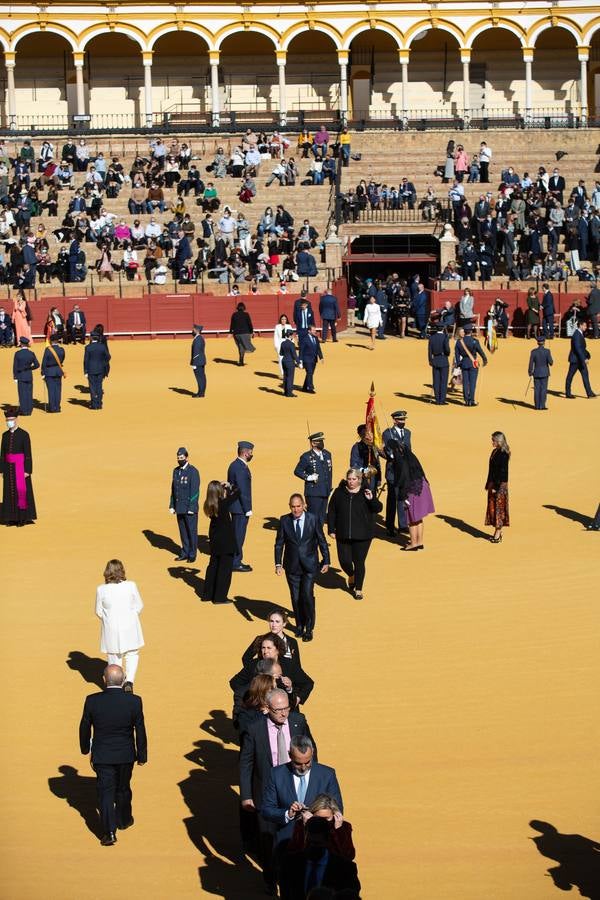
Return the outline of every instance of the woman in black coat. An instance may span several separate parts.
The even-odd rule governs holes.
[[[297,665],[301,665],[300,660],[300,655],[298,642],[294,637],[286,635],[284,630],[288,623],[288,617],[286,611],[280,608],[276,608],[269,614],[268,621],[270,632],[278,637],[283,641],[285,648],[284,657],[288,659],[293,659]],[[260,634],[254,639],[244,653],[242,657],[242,666],[250,665],[254,660],[261,658],[260,648],[264,634]]]
[[[205,578],[203,600],[221,604],[230,602],[227,596],[231,582],[233,567],[233,560],[236,549],[235,535],[229,507],[239,496],[239,488],[214,480],[209,482],[203,510],[210,520],[209,531],[210,559]]]
[[[245,304],[241,302],[237,304],[236,311],[231,315],[230,330],[238,349],[239,357],[239,361],[238,365],[244,366],[244,357],[246,352],[254,352],[255,348],[252,343],[251,339],[253,332],[253,325],[250,316],[246,311]]]
[[[345,478],[331,496],[327,516],[328,535],[336,539],[338,557],[341,567],[348,577],[348,586],[356,599],[363,599],[362,591],[365,575],[365,563],[373,536],[375,515],[382,510],[382,503],[375,498],[371,490],[362,486],[362,473],[356,469],[349,469]]]
[[[488,475],[485,487],[488,495],[485,524],[494,526],[494,534],[490,539],[492,543],[499,543],[502,539],[502,528],[509,525],[508,480],[510,449],[504,434],[500,432],[493,432],[492,437],[493,450],[490,457]]]

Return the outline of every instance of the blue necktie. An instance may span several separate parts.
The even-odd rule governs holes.
[[[305,798],[306,794],[306,782],[305,775],[301,775],[299,778],[299,783],[297,791],[297,798],[299,803],[304,803]]]
[[[295,526],[296,536],[299,543],[301,540],[301,532],[300,519],[296,519]]]

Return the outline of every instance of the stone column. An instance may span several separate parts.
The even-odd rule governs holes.
[[[144,71],[144,96],[145,126],[152,129],[153,123],[152,72],[153,51],[143,51],[142,56]]]
[[[340,114],[341,124],[344,125],[347,123],[348,115],[348,91],[347,68],[349,55],[349,51],[338,50],[337,52],[340,71],[340,89],[339,96]]]
[[[5,51],[5,62],[7,81],[7,95],[6,102],[8,117],[8,128],[16,128],[16,101],[15,82],[14,73],[16,52]]]
[[[580,115],[582,124],[587,123],[588,111],[587,69],[589,56],[589,47],[578,46],[578,57],[580,64]]]
[[[278,70],[279,90],[279,125],[283,127],[287,126],[287,108],[286,85],[286,69],[285,71],[287,52],[277,50],[276,57]]]
[[[409,50],[399,50],[399,60],[401,68],[401,93],[402,119],[403,127],[407,127],[408,123],[408,74]]]
[[[220,58],[220,51],[209,51],[209,57],[211,72],[211,104],[212,126],[216,128],[220,126],[220,108],[219,85],[219,78],[218,69]]]
[[[85,53],[80,51],[73,51],[73,60],[75,69],[76,81],[76,110],[78,116],[85,115],[86,110],[85,105],[85,98],[83,72]]]
[[[440,252],[440,272],[443,271],[448,263],[456,260],[456,247],[458,240],[455,235],[451,223],[445,223],[443,235],[439,238]]]
[[[525,67],[525,118],[526,122],[530,122],[532,114],[532,75],[533,49],[523,49],[523,55]]]
[[[463,119],[465,127],[469,127],[470,121],[470,71],[471,49],[460,48],[460,56],[463,69]]]

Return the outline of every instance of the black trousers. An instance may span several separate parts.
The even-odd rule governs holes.
[[[315,515],[322,527],[325,523],[328,501],[328,497],[314,496],[309,494],[305,496],[307,509],[310,512]]]
[[[207,382],[206,377],[205,370],[205,366],[197,366],[194,370],[194,372],[198,388],[198,393],[201,398],[205,396]]]
[[[403,529],[408,527],[408,522],[406,514],[406,508],[404,504],[398,500],[397,492],[393,483],[388,481],[387,484],[386,509],[386,527],[390,532],[395,528],[396,516],[398,519],[398,527]]]
[[[46,376],[46,384],[48,392],[48,412],[59,412],[60,410],[62,385],[62,376],[56,377]]]
[[[124,763],[120,764],[94,764],[97,778],[97,784],[98,802],[102,825],[103,833],[114,832],[128,823],[132,817],[132,793],[130,785],[133,767],[133,763]]]
[[[580,371],[585,391],[589,398],[593,393],[590,382],[588,368],[587,364],[577,363],[570,363],[566,379],[565,392],[567,396],[571,395],[571,390],[573,378],[576,372]]]
[[[88,374],[88,380],[90,388],[91,400],[91,409],[102,409],[103,391],[103,385],[102,387],[104,376],[101,374]]]
[[[284,392],[285,396],[292,396],[293,392],[294,384],[294,376],[295,368],[293,365],[289,366],[284,363],[283,366],[283,382]]]
[[[544,409],[546,405],[548,382],[548,377],[544,377],[540,378],[534,378],[534,404],[536,409]]]
[[[305,378],[302,390],[305,391],[310,391],[314,390],[314,382],[313,378],[315,369],[316,367],[316,363],[310,363],[307,365],[305,365]]]
[[[182,554],[192,561],[196,559],[198,538],[198,514],[191,515],[185,512],[184,514],[177,514],[177,519],[182,547]]]
[[[243,558],[243,547],[246,535],[248,523],[248,518],[243,514],[232,514],[232,520],[237,547],[236,553],[234,554],[233,563],[234,569],[241,565]]]
[[[354,586],[356,590],[362,590],[365,576],[365,568],[366,558],[371,544],[371,540],[348,540],[336,539],[338,558],[343,571],[349,576],[354,576]]]
[[[434,393],[435,397],[435,402],[438,404],[444,403],[446,399],[448,382],[449,366],[447,365],[443,367],[432,367]]]
[[[332,338],[334,342],[337,341],[337,332],[336,321],[333,319],[322,319],[322,340],[323,342],[327,341],[329,328],[331,328]]]
[[[229,589],[231,584],[233,568],[233,554],[227,554],[223,555],[211,555],[206,572],[204,585],[203,600],[210,601],[218,601],[227,600]]]
[[[21,415],[31,415],[33,408],[33,385],[32,381],[28,382],[24,382],[19,380],[17,384],[19,404]]]
[[[465,405],[473,405],[475,401],[475,393],[478,374],[478,369],[474,368],[470,368],[468,369],[462,369],[463,387],[463,394]]]
[[[285,571],[289,589],[297,628],[301,628],[312,632],[315,626],[315,612],[314,587],[315,573],[305,572],[293,573]]]

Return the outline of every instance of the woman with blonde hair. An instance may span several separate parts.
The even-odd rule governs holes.
[[[374,516],[382,510],[382,504],[364,484],[362,471],[351,467],[331,496],[327,514],[328,535],[336,540],[338,557],[341,567],[348,578],[348,587],[357,600],[362,600],[366,560],[374,533]]]
[[[117,559],[111,559],[106,565],[103,575],[105,583],[97,587],[95,613],[101,621],[101,651],[107,654],[108,665],[116,664],[124,668],[126,680],[122,686],[125,691],[132,692],[139,661],[139,649],[145,644],[138,615],[144,607],[135,582],[127,580],[123,563]]]
[[[509,512],[508,481],[509,461],[511,452],[505,436],[502,432],[496,431],[491,436],[493,447],[489,462],[488,476],[485,487],[487,491],[487,504],[485,524],[494,526],[494,534],[490,539],[492,543],[500,543],[502,539],[502,528],[510,526]]]

